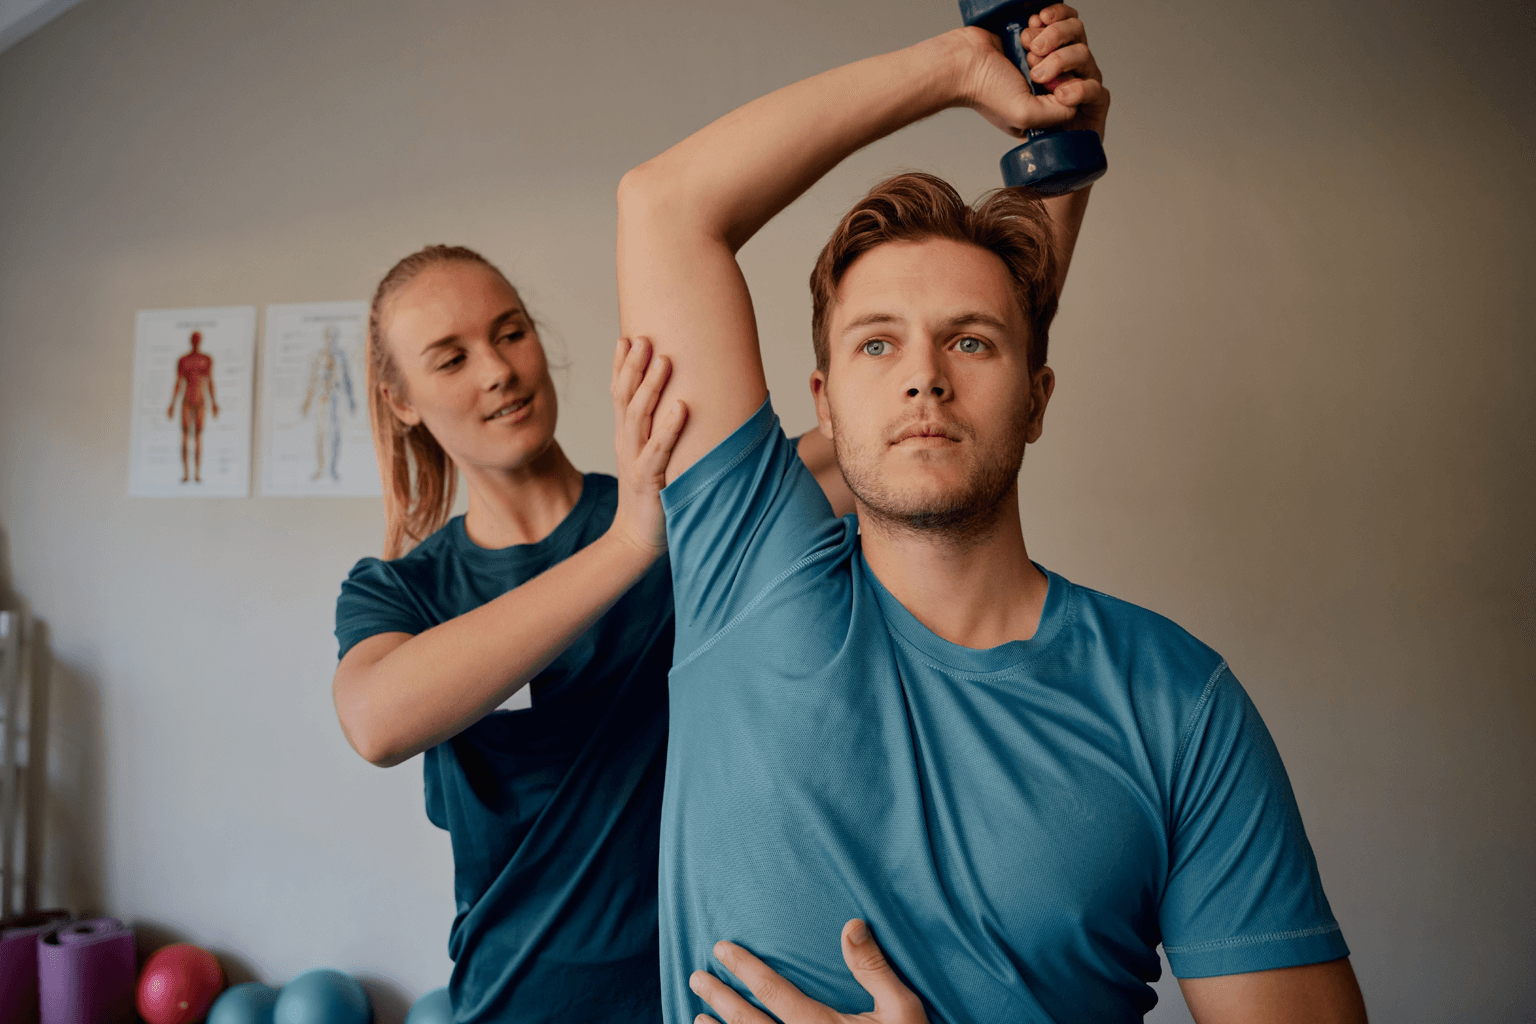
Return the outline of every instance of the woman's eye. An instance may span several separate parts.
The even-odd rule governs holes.
[[[520,329],[502,336],[498,341],[501,342],[512,342],[520,340],[524,337],[525,332]]]
[[[958,343],[957,347],[961,352],[969,354],[975,354],[983,351],[984,345],[980,340],[973,337],[962,338]]]
[[[874,339],[865,342],[861,347],[863,352],[868,355],[875,356],[880,356],[886,354],[890,348],[889,342],[879,339]]]
[[[438,369],[442,370],[451,369],[464,361],[464,355],[461,353],[454,356],[440,365]]]

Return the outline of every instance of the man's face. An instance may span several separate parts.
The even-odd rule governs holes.
[[[989,525],[1015,487],[1025,445],[1038,439],[1054,379],[1047,367],[1031,378],[1028,367],[1029,326],[1015,298],[1007,269],[998,257],[980,247],[947,239],[886,243],[861,255],[843,276],[828,324],[829,369],[811,376],[821,429],[832,438],[840,467],[864,514],[898,527],[963,534]]]

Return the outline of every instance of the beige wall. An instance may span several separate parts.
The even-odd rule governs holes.
[[[560,440],[581,467],[611,468],[605,368],[616,326],[612,263],[613,188],[623,170],[743,100],[807,74],[951,27],[949,0],[548,4],[89,0],[0,56],[0,584],[49,623],[54,654],[49,894],[81,910],[105,910],[227,952],[240,969],[279,982],[310,966],[334,965],[370,976],[388,1017],[446,976],[451,893],[447,839],[424,821],[416,763],[382,772],[345,747],[328,702],[333,598],[350,563],[380,546],[378,503],[362,499],[143,500],[124,496],[135,309],[363,298],[392,259],[428,241],[470,243],[500,261],[544,320],[565,373]],[[1466,14],[1431,4],[1155,4],[1110,0],[1088,6],[1091,36],[1115,94],[1108,144],[1113,171],[1097,189],[1052,346],[1060,381],[1043,440],[1025,464],[1026,533],[1035,557],[1076,580],[1166,612],[1227,655],[1276,734],[1375,1020],[1525,1022],[1536,1009],[1536,649],[1534,260],[1532,22],[1514,0]],[[933,169],[972,194],[992,185],[1006,141],[968,112],[951,112],[875,146],[835,173],[745,249],[779,408],[791,428],[809,424],[806,272],[836,215],[871,182],[899,166]]]

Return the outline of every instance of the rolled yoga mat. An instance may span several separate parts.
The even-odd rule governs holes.
[[[0,925],[0,1022],[7,1024],[38,1024],[38,994],[37,937],[42,933],[56,927],[61,920],[67,920],[69,914],[59,911],[49,911],[23,918],[12,919]]]
[[[111,917],[70,923],[43,933],[37,940],[37,957],[41,1024],[131,1024],[134,1018],[135,952],[133,932]]]

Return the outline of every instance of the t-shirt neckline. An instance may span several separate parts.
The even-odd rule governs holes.
[[[1072,615],[1071,586],[1067,580],[1036,562],[1031,562],[1047,577],[1048,592],[1034,636],[1026,640],[1013,640],[988,649],[975,649],[954,643],[936,634],[919,620],[889,592],[869,566],[860,547],[858,555],[862,571],[870,580],[887,624],[898,638],[940,666],[972,675],[1008,674],[1037,659],[1053,644]]]

